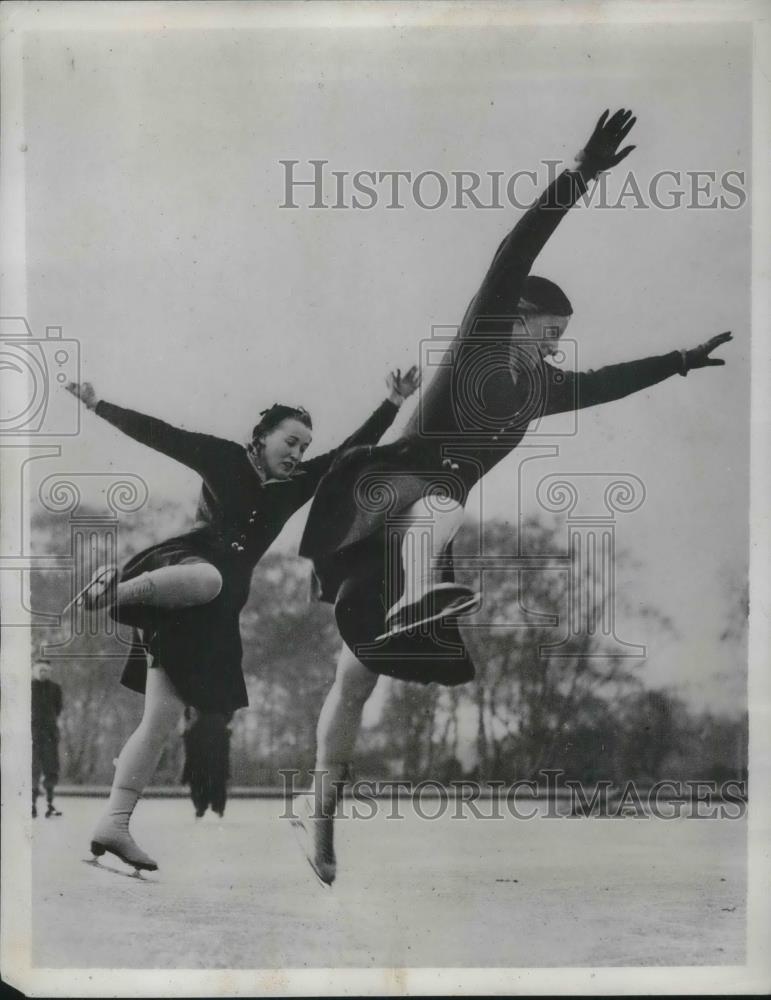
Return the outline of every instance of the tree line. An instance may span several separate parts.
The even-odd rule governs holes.
[[[604,654],[602,635],[585,635],[571,656],[549,658],[541,647],[555,640],[553,620],[564,621],[568,591],[567,574],[541,569],[485,572],[483,620],[491,624],[463,629],[477,668],[476,680],[457,688],[409,684],[381,677],[372,715],[367,715],[354,766],[359,777],[449,781],[465,778],[505,781],[535,778],[542,769],[561,769],[568,778],[584,781],[726,780],[747,775],[747,713],[726,716],[694,711],[674,693],[645,684],[645,661]],[[255,573],[251,596],[242,616],[244,663],[250,706],[234,715],[231,749],[231,780],[236,785],[279,786],[281,769],[309,770],[314,764],[316,720],[332,678],[340,642],[331,606],[309,600],[309,563],[275,550],[262,559]],[[141,716],[142,698],[120,686],[120,646],[97,630],[67,644],[69,622],[42,624],[33,630],[33,647],[50,655],[66,701],[60,721],[63,783],[105,785],[112,780],[113,761]],[[121,560],[160,537],[159,525],[180,527],[186,513],[182,509],[167,505],[125,517],[117,537]],[[50,569],[31,573],[32,610],[47,615],[59,613],[71,596],[68,570]],[[67,553],[68,517],[37,508],[32,519],[35,553]],[[564,544],[559,524],[532,519],[523,526],[535,551],[558,553]],[[747,610],[727,594],[726,628],[718,641],[731,642],[741,657]],[[154,782],[161,785],[178,783],[182,768],[181,737],[171,737]],[[493,521],[484,525],[484,552],[504,556],[512,549],[511,526]],[[646,627],[671,628],[666,617],[646,609]],[[471,531],[456,539],[457,554],[474,551]]]

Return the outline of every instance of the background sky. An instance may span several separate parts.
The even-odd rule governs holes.
[[[244,441],[260,410],[278,399],[310,408],[316,425],[313,453],[334,445],[380,401],[388,367],[411,364],[433,325],[458,323],[502,236],[518,218],[517,210],[387,210],[383,203],[371,211],[284,210],[281,159],[328,159],[332,170],[536,170],[542,158],[573,158],[604,108],[631,107],[639,117],[630,140],[639,146],[626,162],[644,185],[658,170],[745,170],[750,181],[750,38],[741,26],[635,26],[468,29],[403,27],[324,29],[262,27],[257,7],[249,28],[61,31],[29,33],[24,50],[28,315],[35,334],[54,324],[81,343],[82,372],[101,397],[192,428]],[[736,340],[719,352],[729,365],[677,377],[628,399],[579,414],[578,435],[551,438],[560,456],[543,463],[543,473],[626,472],[643,480],[647,496],[640,510],[619,519],[616,538],[634,559],[619,571],[618,590],[630,607],[655,606],[674,621],[676,634],[630,619],[618,625],[623,638],[648,645],[647,683],[672,686],[694,704],[733,712],[744,707],[745,666],[733,644],[721,642],[730,591],[746,578],[748,531],[750,288],[750,208],[739,210],[576,210],[561,224],[533,270],[561,283],[575,308],[569,331],[582,369],[688,347],[729,328]],[[153,498],[195,499],[197,477],[87,414],[80,436],[65,443],[60,466],[47,461],[45,475],[56,469],[130,472],[145,477]],[[517,462],[511,458],[485,480],[484,516],[518,520]],[[303,515],[289,524],[278,544],[296,548]]]

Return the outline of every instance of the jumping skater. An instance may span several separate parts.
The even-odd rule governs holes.
[[[122,684],[145,695],[143,718],[119,755],[108,805],[93,833],[90,847],[96,859],[108,851],[139,871],[156,869],[158,864],[133,841],[128,825],[136,803],[156,767],[165,743],[187,705],[204,712],[231,713],[249,703],[243,675],[239,615],[248,597],[253,569],[291,515],[309,500],[340,449],[377,442],[391,424],[402,402],[416,390],[420,378],[414,366],[403,377],[398,369],[387,377],[388,397],[340,448],[306,462],[302,458],[312,439],[312,421],[306,409],[278,404],[264,410],[247,446],[208,435],[179,429],[162,421],[99,399],[91,383],[71,383],[66,387],[91,410],[134,439],[192,468],[203,481],[194,529],[139,552],[122,569],[102,566],[75,600],[90,610],[108,606],[112,618],[135,628],[135,641],[122,676]]]
[[[296,822],[309,861],[320,880],[329,886],[335,878],[334,815],[340,790],[346,781],[364,706],[381,674],[423,683],[461,684],[473,678],[475,669],[461,639],[456,617],[477,607],[479,596],[453,582],[451,542],[462,522],[465,501],[471,488],[521,441],[531,422],[545,416],[610,402],[696,368],[725,364],[709,354],[732,336],[725,332],[697,347],[585,372],[561,371],[550,362],[573,310],[566,296],[555,283],[529,274],[533,263],[562,218],[599,174],[619,164],[635,147],[619,148],[635,123],[632,112],[623,109],[610,116],[606,110],[572,168],[562,172],[503,240],[450,348],[397,442],[382,447],[354,449],[341,456],[322,480],[308,518],[299,553],[313,560],[318,597],[333,604],[343,644],[334,680],[318,718],[315,781]]]

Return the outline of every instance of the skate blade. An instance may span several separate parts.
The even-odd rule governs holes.
[[[67,613],[73,606],[82,604],[82,600],[84,592],[88,588],[84,588],[71,599],[63,609],[61,613],[63,615]]]
[[[157,883],[158,879],[147,878],[140,869],[136,869],[132,872],[125,871],[109,865],[103,864],[97,857],[82,859],[83,863],[95,868],[114,874],[129,878],[135,881],[139,881],[147,883]]]
[[[296,841],[305,859],[308,863],[319,885],[328,890],[331,890],[332,884],[324,880],[320,874],[317,868],[311,852],[312,846],[312,838],[307,828],[301,819],[293,818],[290,823],[294,833]]]
[[[423,626],[435,621],[445,620],[457,617],[462,614],[467,615],[475,612],[481,607],[481,595],[475,593],[456,605],[450,605],[434,614],[426,616],[417,621],[393,627],[374,639],[376,643],[405,633],[414,631]]]
[[[98,571],[74,597],[70,601],[64,608],[60,614],[65,615],[74,605],[81,606],[84,602],[84,598],[87,592],[94,586],[102,580],[105,574],[110,572],[111,567],[106,567],[102,570]]]

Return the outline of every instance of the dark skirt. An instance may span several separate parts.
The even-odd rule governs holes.
[[[122,674],[121,684],[142,694],[145,690],[149,654],[151,667],[160,667],[165,670],[180,698],[186,704],[204,712],[231,712],[249,704],[242,668],[242,646],[240,630],[240,612],[248,595],[249,578],[218,562],[217,567],[223,578],[222,590],[216,599],[204,605],[172,610],[140,606],[121,608],[114,616],[118,621],[135,627],[135,640]],[[211,561],[205,548],[184,537],[160,543],[138,554],[127,563],[121,574],[121,582],[165,566]]]
[[[405,633],[379,642],[375,639],[384,632],[386,614],[401,591],[401,563],[396,552],[387,560],[384,536],[380,533],[345,554],[345,563],[327,567],[328,573],[344,577],[339,586],[335,603],[335,615],[341,637],[363,665],[374,672],[403,680],[426,684],[434,682],[447,686],[454,686],[473,680],[475,669],[455,619],[431,623],[422,630]],[[449,567],[443,574],[444,580],[454,580],[454,572]],[[389,560],[391,564],[391,573],[385,571]]]
[[[319,599],[334,603],[341,580],[348,574],[344,568],[352,562],[358,565],[367,559],[359,554],[374,552],[374,558],[383,560],[379,550],[386,533],[399,527],[400,517],[409,506],[427,495],[439,494],[464,505],[478,470],[472,462],[459,463],[441,459],[433,448],[412,440],[377,447],[353,449],[343,455],[322,480],[309,513],[299,554],[313,560],[317,579],[322,583],[318,593]],[[333,566],[331,573],[323,567]]]

